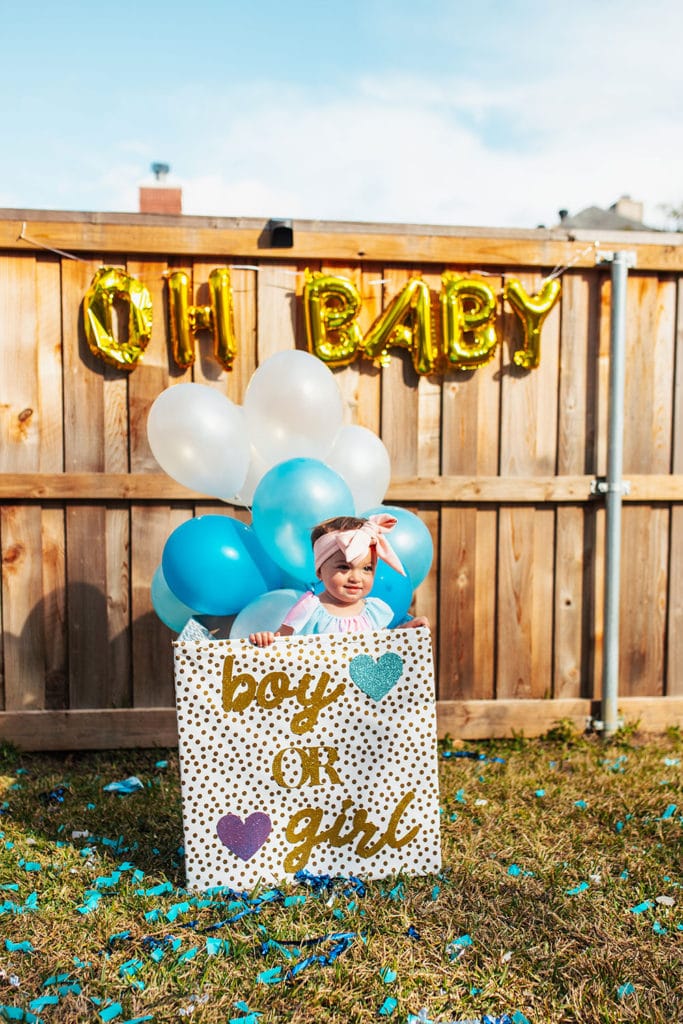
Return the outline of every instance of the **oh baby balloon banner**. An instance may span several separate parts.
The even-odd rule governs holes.
[[[357,286],[347,277],[306,270],[303,297],[308,350],[331,367],[345,366],[362,356],[381,366],[389,362],[391,349],[408,349],[417,374],[442,374],[451,369],[475,369],[492,359],[498,342],[496,315],[498,298],[488,283],[479,277],[448,272],[442,274],[441,292],[436,297],[421,278],[412,278],[391,301],[365,334],[358,323],[362,302]],[[95,275],[83,301],[86,338],[92,353],[111,365],[130,371],[136,367],[151,337],[153,308],[150,293],[142,283],[119,268],[103,267]],[[195,360],[195,335],[202,330],[212,331],[214,359],[227,370],[231,368],[238,351],[229,267],[219,267],[209,273],[209,306],[191,305],[189,277],[185,271],[167,272],[169,325],[173,358],[179,368],[188,368]],[[548,278],[537,294],[529,295],[517,278],[508,280],[501,294],[521,322],[523,342],[512,355],[514,363],[525,370],[539,367],[542,324],[560,296],[561,287],[557,278]],[[128,338],[115,338],[112,313],[116,300],[129,305]]]
[[[402,871],[419,874],[438,872],[441,867],[434,684],[429,630],[419,629],[284,638],[262,649],[240,640],[175,641],[175,676],[187,884],[201,890],[221,885],[247,890],[260,881],[279,882],[304,869],[316,874],[355,875],[377,879]]]

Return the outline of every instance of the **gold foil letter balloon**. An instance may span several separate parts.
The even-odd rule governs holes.
[[[138,280],[119,268],[102,267],[95,274],[83,301],[84,323],[86,339],[92,352],[109,364],[127,371],[133,370],[150,340],[152,325],[152,301],[148,289]],[[129,307],[128,338],[121,342],[113,336],[112,310],[115,300],[125,300]]]
[[[309,351],[332,367],[346,366],[353,361],[362,342],[362,336],[356,317],[361,305],[361,296],[352,281],[342,277],[306,270],[303,298],[307,339]]]
[[[226,370],[230,370],[238,349],[235,335],[233,301],[229,268],[223,267],[212,270],[209,277],[210,306],[194,306],[189,304],[189,275],[184,271],[170,271],[165,275],[168,283],[169,320],[173,358],[177,366],[184,369],[192,365],[195,359],[195,335],[199,330],[210,329],[213,335],[213,355]]]
[[[523,348],[514,352],[513,360],[516,365],[526,369],[534,369],[540,365],[540,341],[542,324],[559,297],[561,290],[560,282],[556,278],[544,282],[538,294],[530,297],[518,279],[511,279],[505,286],[505,297],[522,323],[524,335]]]
[[[442,273],[442,287],[441,298],[443,345],[450,364],[457,369],[473,369],[489,361],[493,356],[497,343],[495,324],[496,297],[488,284],[483,281],[448,272]]]
[[[386,364],[390,360],[389,349],[395,347],[406,348],[411,352],[414,368],[421,375],[433,372],[438,364],[438,351],[434,336],[430,291],[425,282],[418,278],[412,278],[374,323],[363,340],[362,349],[364,354],[380,365]]]

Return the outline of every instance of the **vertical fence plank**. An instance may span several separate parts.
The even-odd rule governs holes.
[[[192,515],[192,505],[177,505],[173,508],[154,504],[147,506],[134,506],[131,523],[131,599],[132,607],[133,701],[135,707],[170,706],[174,705],[174,690],[172,660],[172,641],[175,635],[157,616],[151,601],[150,588],[153,576],[160,564],[165,541],[172,532]]]
[[[41,385],[49,375],[52,353],[45,352],[45,367],[41,365],[41,340],[50,345],[51,336],[41,339],[36,312],[52,300],[44,274],[38,271],[38,260],[31,255],[5,259],[0,266],[0,308],[3,314],[2,344],[0,348],[0,374],[3,398],[0,408],[1,467],[6,471],[41,469],[41,451],[44,445],[45,461],[51,463],[50,420],[51,406],[48,401],[43,422],[41,402]],[[42,563],[42,514],[39,505],[4,507],[0,528],[3,574],[2,598],[4,645],[4,698],[6,709],[35,709],[44,706],[47,657],[45,641]],[[40,290],[42,283],[47,287],[44,299]]]
[[[225,369],[214,357],[213,350],[213,332],[209,329],[205,329],[198,332],[196,342],[196,356],[193,368],[193,380],[197,383],[213,387],[222,392],[227,394],[227,385],[230,371]],[[209,286],[209,276],[212,270],[222,264],[221,260],[194,260],[192,269],[193,297],[191,301],[192,305],[205,307],[210,305]]]
[[[359,399],[358,388],[360,379],[355,365],[350,365],[334,369],[334,375],[342,397],[343,405],[343,425],[358,424]],[[361,268],[335,262],[327,261],[320,266],[320,271],[325,274],[350,279],[360,291],[361,282]],[[309,270],[314,268],[309,265]]]
[[[389,364],[382,369],[381,384],[381,435],[390,455],[393,477],[410,477],[418,474],[418,378],[408,353],[400,350],[392,350]],[[384,308],[400,292],[412,275],[407,269],[385,268],[382,276],[384,281]]]
[[[190,512],[163,506],[133,503],[130,509],[130,605],[132,700],[135,707],[168,705],[173,703],[172,644],[173,634],[154,612],[150,590],[152,578],[160,562],[163,546],[172,528],[188,516]],[[147,421],[152,404],[163,391],[174,383],[191,380],[191,369],[182,371],[175,364],[167,337],[164,275],[168,264],[158,261],[128,261],[128,272],[143,282],[150,292],[153,305],[152,335],[142,360],[129,377],[129,427],[131,472],[160,472],[147,440]]]
[[[497,659],[497,697],[536,698],[548,696],[552,673],[552,619],[547,610],[553,608],[554,510],[525,507],[501,507],[499,515],[499,573]],[[534,371],[518,370],[509,360],[503,378],[501,425],[501,475],[552,475],[555,471],[556,458],[559,333],[559,310],[556,305],[545,321],[540,366]],[[507,310],[503,317],[505,338],[519,338],[519,326]],[[525,275],[522,282],[529,295],[535,293],[541,283],[540,275]]]
[[[150,409],[155,399],[175,381],[190,380],[190,371],[182,372],[174,364],[167,331],[164,275],[167,269],[166,262],[150,261],[128,261],[127,272],[142,282],[149,291],[153,306],[152,329],[150,340],[142,358],[128,377],[130,468],[133,473],[159,472],[159,467],[150,449],[147,437],[147,421]]]
[[[119,508],[109,511],[103,504],[68,504],[66,515],[68,645],[70,673],[70,708],[124,707],[130,700],[129,631],[127,627],[128,559],[127,511]],[[126,383],[89,351],[84,334],[81,309],[83,297],[100,262],[95,260],[74,262],[65,260],[62,265],[63,298],[62,313],[65,392],[65,470],[101,472],[127,463],[127,419],[123,416],[122,403]],[[113,429],[113,436],[107,436],[106,427]]]
[[[51,257],[41,258],[37,264],[36,326],[39,351],[38,364],[38,384],[40,395],[40,436],[39,467],[42,472],[63,472],[63,416],[64,412],[61,322],[61,267],[58,259]],[[66,617],[65,521],[63,508],[48,507],[42,509],[42,609],[45,662],[45,706],[49,708],[64,708],[68,700],[68,680]]]
[[[258,318],[257,323],[257,363],[260,364],[271,355],[284,350],[304,346],[302,327],[297,299],[303,286],[303,278],[296,263],[261,263],[258,274],[257,285]]]
[[[666,473],[670,470],[673,385],[675,294],[673,282],[633,273],[630,277],[627,298],[627,340],[625,395],[624,474],[627,480],[629,473]],[[664,636],[667,583],[669,509],[660,507],[629,505],[622,512],[622,560],[620,616],[620,691],[626,697],[662,692],[664,665]]]
[[[441,555],[439,565],[440,596],[439,679],[439,698],[443,700],[458,699],[488,699],[494,696],[495,604],[497,570],[496,561],[496,511],[465,506],[445,506],[441,512]]]
[[[379,436],[381,432],[381,388],[382,370],[374,366],[372,361],[358,357],[352,366],[358,378],[357,389],[358,400],[357,417],[358,424],[371,430]],[[367,332],[381,311],[383,290],[382,279],[382,267],[378,264],[364,264],[361,271],[360,284],[362,304],[358,320],[363,336]]]
[[[440,604],[441,628],[439,670],[439,692],[442,699],[491,699],[494,694],[495,631],[497,557],[497,514],[495,510],[462,505],[455,508],[443,508],[441,516]],[[492,360],[475,370],[451,370],[444,376],[442,394],[442,471],[445,475],[492,476],[497,474],[499,461],[501,346],[500,340]],[[496,293],[500,291],[503,279],[493,276],[486,281]],[[498,320],[498,337],[502,333]]]
[[[683,574],[678,569],[683,563],[683,508],[679,504],[671,509],[671,538],[669,558],[669,587],[667,633],[666,683],[666,695],[683,695]],[[671,471],[676,474],[683,474],[683,280],[676,281],[675,364],[672,430],[672,450]]]
[[[257,271],[233,269],[231,271],[237,352],[232,371],[228,375],[228,397],[237,404],[242,404],[245,392],[256,366],[256,331],[257,327],[256,284]]]
[[[596,377],[598,297],[594,274],[583,272],[568,272],[563,277],[560,339],[558,453],[557,474],[581,474],[591,472],[595,463],[595,413]],[[592,621],[594,576],[589,540],[591,524],[584,509],[568,506],[557,508],[554,659],[553,696],[565,698],[591,695],[590,626]]]

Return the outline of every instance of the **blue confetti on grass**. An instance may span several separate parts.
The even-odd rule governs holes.
[[[397,973],[392,968],[386,967],[381,969],[380,973],[380,977],[384,984],[390,984],[394,982],[397,977]]]
[[[446,952],[451,960],[456,960],[462,956],[466,948],[473,945],[473,940],[469,934],[465,934],[451,941],[446,947]]]
[[[648,899],[644,901],[637,905],[630,908],[630,912],[634,914],[640,914],[652,908],[653,904],[653,901]]]
[[[134,775],[123,780],[111,782],[103,787],[103,791],[114,793],[118,795],[129,795],[144,789],[143,783]]]
[[[0,1018],[9,1021],[16,1021],[25,1022],[25,1024],[41,1024],[41,1019],[29,1011],[25,1010],[20,1007],[5,1005],[0,1005]]]
[[[618,999],[622,999],[629,995],[633,994],[635,992],[635,988],[633,984],[629,982],[620,985],[617,990]]]
[[[565,890],[566,895],[570,895],[572,896],[577,895],[585,891],[589,888],[589,883],[584,881],[572,888]]]
[[[70,972],[60,972],[59,974],[50,976],[42,983],[42,987],[45,988],[60,984],[70,979]]]
[[[102,1021],[107,1022],[112,1020],[121,1015],[122,1011],[122,1007],[120,1003],[113,1003],[99,1011],[99,1015]]]
[[[215,938],[207,935],[205,948],[208,956],[215,956],[221,953],[229,953],[230,949],[230,944],[228,940]]]
[[[86,899],[83,905],[76,908],[78,913],[85,915],[90,913],[96,909],[101,899],[100,893],[95,891],[86,892]]]
[[[32,944],[29,940],[14,942],[9,939],[5,939],[5,947],[8,952],[14,952],[33,953],[35,950]]]
[[[381,1016],[391,1016],[394,1012],[399,1002],[393,997],[387,996],[382,1004],[379,1008],[378,1013]]]
[[[298,893],[285,897],[283,902],[283,906],[287,907],[304,904],[306,901],[306,895],[302,893]]]
[[[282,973],[283,969],[281,965],[261,971],[257,976],[257,982],[264,984],[275,984],[280,983],[283,979]]]
[[[49,1006],[59,1004],[59,996],[52,994],[48,994],[32,1000],[29,1004],[30,1009],[38,1012]]]

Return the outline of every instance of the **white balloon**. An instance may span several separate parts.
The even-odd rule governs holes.
[[[147,428],[149,443],[155,458],[163,470],[176,481],[193,490],[220,498],[227,498],[239,491],[246,478],[250,453],[243,410],[214,388],[196,383],[182,383],[164,390],[153,403],[148,416]]]
[[[230,629],[230,639],[245,638],[254,632],[265,631],[276,632],[282,623],[288,612],[302,595],[303,591],[292,589],[279,589],[262,594],[244,607],[237,615]]]
[[[244,407],[251,442],[267,464],[272,465],[298,457],[324,459],[342,423],[343,407],[342,396],[332,371],[320,360],[311,354],[298,350],[287,350],[271,356],[252,375],[245,394]]]
[[[334,470],[343,478],[353,495],[356,510],[359,514],[364,510],[381,504],[389,486],[391,475],[391,467],[389,454],[382,440],[367,428],[356,425],[347,425],[340,429],[326,459],[327,465]]]

